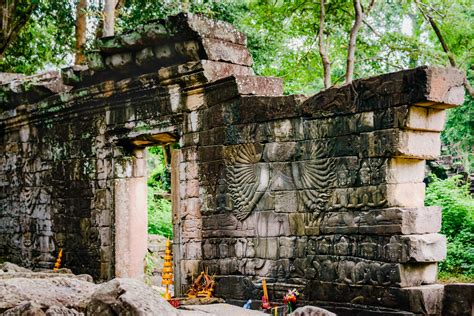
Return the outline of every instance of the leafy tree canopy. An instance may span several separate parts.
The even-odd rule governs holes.
[[[227,0],[223,1],[211,0],[190,1],[168,0],[126,0],[117,17],[117,32],[133,28],[151,19],[163,18],[181,11],[198,12],[214,18],[231,22],[248,35],[249,45],[255,61],[255,69],[258,74],[284,77],[286,84],[286,93],[314,93],[322,88],[321,76],[322,67],[317,47],[317,34],[319,30],[319,2],[304,0],[285,1],[281,0]],[[357,43],[356,78],[427,64],[436,65],[448,65],[448,60],[434,33],[413,0],[378,0],[370,14],[365,19]],[[34,73],[48,66],[62,66],[72,61],[74,35],[75,3],[70,0],[40,0],[30,20],[18,38],[8,50],[0,65],[2,71],[12,71]],[[470,69],[473,61],[474,36],[473,3],[468,0],[433,0],[420,5],[437,21],[449,47],[460,67],[465,70]],[[355,18],[351,0],[326,0],[326,35],[333,72],[333,82],[340,83],[343,75],[347,51],[348,33]],[[95,26],[100,18],[101,2],[89,0],[88,14],[90,27]],[[90,30],[88,36],[90,46],[95,36],[94,30]],[[363,0],[363,6],[368,6],[368,0]]]
[[[72,61],[71,54],[73,50],[74,32],[74,3],[68,0],[56,0],[54,1],[43,0],[36,1],[36,5],[29,20],[6,50],[0,62],[0,71],[5,72],[14,72],[30,74],[67,65]]]

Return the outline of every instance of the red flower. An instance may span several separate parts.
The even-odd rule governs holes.
[[[169,301],[169,302],[173,307],[178,308],[179,308],[180,304],[180,301],[176,299],[172,299],[170,300]]]

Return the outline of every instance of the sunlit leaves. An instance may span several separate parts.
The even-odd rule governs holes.
[[[11,44],[5,52],[4,57],[0,62],[0,71],[9,72],[19,72],[29,74],[34,73],[40,70],[55,69],[59,66],[64,66],[71,62],[71,53],[73,49],[74,33],[74,24],[73,7],[71,1],[65,0],[48,1],[44,0],[39,2],[29,21],[21,31],[18,36]]]

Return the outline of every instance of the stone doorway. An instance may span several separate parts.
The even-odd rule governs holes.
[[[175,179],[179,179],[177,164],[172,164],[179,150],[175,149],[176,138],[168,133],[152,135],[142,135],[129,141],[130,154],[124,163],[116,164],[115,171],[119,176],[115,181],[115,277],[144,278],[146,262],[145,258],[148,252],[148,231],[159,232],[172,238],[172,217],[171,208],[165,218],[161,219],[162,225],[155,220],[150,212],[158,204],[148,205],[155,202],[161,199],[154,199],[149,196],[158,192],[151,192],[148,183],[151,175],[157,177],[162,177],[160,186],[165,186],[160,194],[162,199],[166,200],[169,207],[172,208],[173,214],[178,210],[175,201],[180,201],[176,196],[179,192]],[[161,157],[163,164],[164,172],[157,172],[157,164],[161,162],[150,163],[150,156]],[[152,226],[149,225],[149,220],[154,221]],[[164,221],[169,220],[168,227]]]

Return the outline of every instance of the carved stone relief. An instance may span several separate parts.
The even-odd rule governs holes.
[[[226,182],[233,201],[235,216],[241,221],[248,217],[267,190],[292,190],[296,189],[300,191],[299,196],[307,210],[317,218],[321,212],[328,209],[328,203],[332,195],[337,176],[334,171],[335,163],[333,158],[321,158],[327,146],[311,146],[311,150],[308,154],[313,159],[302,161],[295,161],[287,163],[277,163],[261,162],[262,155],[257,152],[254,144],[244,144],[237,146],[233,146],[227,152],[226,158],[227,172]],[[265,155],[265,159],[272,160],[271,155]]]
[[[269,181],[269,172],[268,165],[263,163],[259,163],[262,155],[257,153],[255,146],[252,144],[245,144],[243,145],[234,147],[226,157],[228,171],[227,176],[228,189],[231,194],[235,210],[235,216],[241,221],[248,217],[268,187]]]

